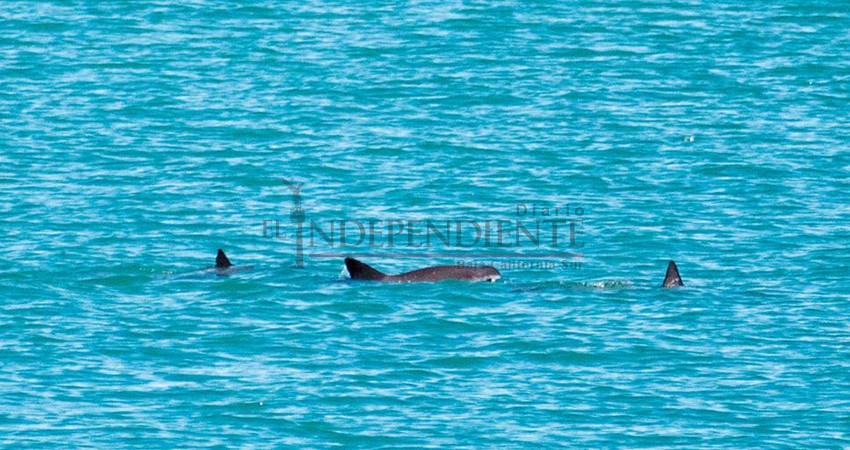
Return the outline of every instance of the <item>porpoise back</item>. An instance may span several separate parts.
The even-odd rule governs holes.
[[[359,280],[389,282],[434,282],[448,280],[475,281],[495,281],[501,278],[499,271],[492,266],[472,267],[453,265],[434,266],[394,275],[385,274],[362,262],[353,258],[345,258],[346,269],[353,280]]]
[[[213,269],[218,276],[228,276],[240,272],[248,271],[253,269],[253,266],[237,266],[233,265],[222,249],[218,249],[214,268]]]
[[[664,280],[661,287],[667,288],[671,288],[684,286],[684,285],[675,262],[671,260],[668,265]]]

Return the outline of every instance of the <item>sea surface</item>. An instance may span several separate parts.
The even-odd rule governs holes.
[[[0,443],[5,448],[673,448],[849,448],[850,433],[850,9],[846,1],[406,1],[8,1],[0,3]],[[351,281],[342,268],[347,254],[390,274],[438,264],[495,265],[503,275],[496,283],[387,284]],[[243,270],[221,277],[210,268],[220,247]],[[660,287],[669,260],[677,261],[685,286],[675,290]]]

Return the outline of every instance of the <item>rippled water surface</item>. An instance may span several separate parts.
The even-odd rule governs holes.
[[[12,1],[0,5],[0,446],[13,448],[336,447],[699,447],[850,447],[850,309],[848,288],[850,11],[842,1],[714,2],[687,1],[535,2],[292,2],[288,3]],[[437,241],[417,248],[400,236],[392,248],[385,244],[393,230],[345,249],[318,237],[302,239],[303,267],[297,267],[295,198],[282,179],[299,181],[304,220],[327,230],[333,221],[402,221],[539,223],[543,208],[564,207],[577,225],[575,239],[505,247]],[[502,280],[495,283],[382,284],[353,282],[342,276],[342,254],[354,254],[388,273],[459,261],[501,264]],[[249,270],[221,278],[208,270],[218,247]],[[687,287],[670,291],[659,288],[668,259],[676,259]],[[540,257],[558,251],[578,254],[563,258]]]

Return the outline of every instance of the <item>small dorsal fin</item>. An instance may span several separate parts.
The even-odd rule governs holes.
[[[218,249],[216,260],[216,268],[228,268],[233,265],[222,250]]]
[[[380,280],[386,277],[387,275],[375,269],[368,265],[353,258],[347,257],[345,261],[346,268],[351,278],[357,280]]]
[[[662,287],[666,288],[670,288],[684,286],[677,267],[674,261],[669,261],[669,262],[665,277],[663,282]]]

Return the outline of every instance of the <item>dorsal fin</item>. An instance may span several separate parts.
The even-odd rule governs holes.
[[[222,250],[218,249],[216,260],[216,268],[228,268],[233,265]]]
[[[375,269],[368,265],[353,258],[347,257],[345,261],[346,268],[351,278],[357,280],[380,280],[387,276],[387,275]]]
[[[668,265],[665,277],[663,282],[662,287],[666,288],[670,288],[675,287],[684,286],[677,267],[674,261],[671,260]]]

